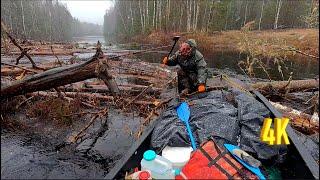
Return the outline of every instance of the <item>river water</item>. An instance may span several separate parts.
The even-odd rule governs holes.
[[[80,37],[73,37],[72,40],[74,42],[80,43],[84,43],[93,44],[98,42],[96,41],[100,41],[101,43],[105,43],[105,39],[104,36],[84,36]]]

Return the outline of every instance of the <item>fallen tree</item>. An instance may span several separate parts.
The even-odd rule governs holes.
[[[10,85],[1,88],[1,99],[23,94],[30,92],[45,90],[56,87],[85,80],[91,78],[101,78],[106,84],[110,90],[112,92],[116,94],[120,92],[114,81],[113,77],[108,73],[107,69],[106,64],[101,62],[105,61],[105,57],[102,52],[100,43],[98,42],[96,54],[88,61],[81,64],[72,65],[51,69],[42,73],[37,74],[29,76],[22,80],[15,81]]]
[[[280,81],[264,82],[260,82],[252,84],[251,85],[253,88],[259,91],[263,91],[268,92],[271,90],[276,90],[279,92],[294,92],[303,91],[311,89],[319,89],[319,79],[310,79],[306,80],[300,80],[284,81]]]

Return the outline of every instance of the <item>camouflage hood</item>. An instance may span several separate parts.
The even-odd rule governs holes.
[[[197,48],[197,44],[195,40],[193,39],[189,39],[185,42],[188,44],[193,48]]]

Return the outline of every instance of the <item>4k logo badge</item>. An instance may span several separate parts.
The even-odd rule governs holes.
[[[272,119],[270,118],[266,118],[264,121],[260,136],[261,141],[268,143],[270,145],[277,145],[286,144],[286,145],[290,144],[286,130],[286,128],[289,122],[289,119],[287,118],[275,118],[274,121],[274,128],[271,128],[272,123]]]

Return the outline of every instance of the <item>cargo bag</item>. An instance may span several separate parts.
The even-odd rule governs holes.
[[[224,148],[219,147],[214,140],[205,141],[196,151],[192,153],[190,159],[187,164],[183,167],[182,172],[187,179],[258,179],[258,177],[254,174],[248,170],[241,164]]]

